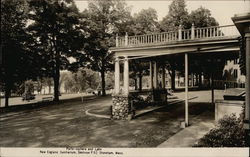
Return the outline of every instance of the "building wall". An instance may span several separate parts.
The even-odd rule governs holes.
[[[239,64],[239,59],[234,59],[236,60],[229,60],[227,61],[225,66],[224,69],[224,75],[226,71],[230,72],[231,76],[226,77],[226,80],[231,81],[235,81],[239,83],[245,83],[245,77],[246,76],[242,75]]]

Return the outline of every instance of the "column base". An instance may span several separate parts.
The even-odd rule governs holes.
[[[127,95],[113,95],[112,98],[112,119],[118,120],[122,120],[129,119],[130,103],[130,97]]]

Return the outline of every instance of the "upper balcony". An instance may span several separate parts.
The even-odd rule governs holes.
[[[116,47],[113,49],[118,48],[137,47],[158,45],[171,44],[188,41],[190,42],[194,41],[215,40],[231,38],[235,38],[240,36],[240,34],[235,26],[236,25],[215,26],[211,27],[195,28],[193,24],[191,28],[192,29],[182,29],[181,27],[176,31],[158,33],[132,36],[125,35],[125,37],[116,37]]]

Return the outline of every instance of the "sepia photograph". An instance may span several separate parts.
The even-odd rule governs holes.
[[[250,133],[249,128],[250,82],[250,0],[87,0],[1,0],[0,102],[0,157],[39,156],[110,156],[114,157],[121,156],[173,156],[202,156],[198,152],[208,153],[206,157],[219,156],[245,157],[249,156]]]

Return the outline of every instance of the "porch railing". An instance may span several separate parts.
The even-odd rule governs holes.
[[[233,25],[218,26],[199,28],[195,28],[193,24],[191,28],[192,29],[182,29],[181,27],[176,31],[158,33],[141,35],[131,36],[125,35],[125,37],[116,37],[116,47],[127,47],[136,46],[149,45],[161,43],[167,43],[179,41],[192,40],[199,39],[216,38],[238,36],[240,35],[236,27]]]

